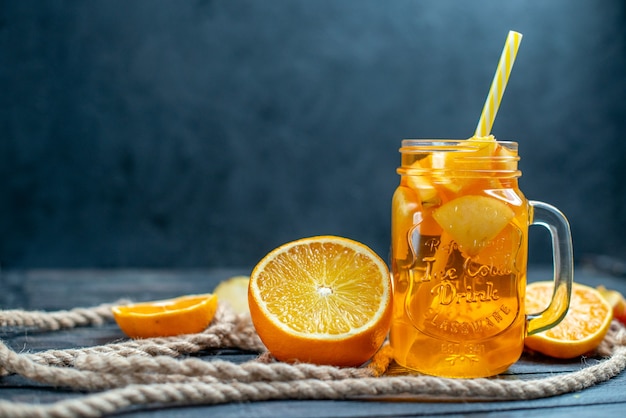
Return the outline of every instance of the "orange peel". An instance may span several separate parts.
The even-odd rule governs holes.
[[[202,332],[210,323],[216,313],[218,298],[213,294],[200,294],[196,295],[188,295],[170,299],[145,302],[114,306],[112,312],[115,320],[123,332],[131,338],[141,338],[164,337]]]

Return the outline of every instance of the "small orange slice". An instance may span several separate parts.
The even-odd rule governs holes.
[[[112,308],[113,315],[118,325],[126,335],[132,338],[140,338],[163,337],[202,332],[209,324],[215,315],[218,300],[215,294],[201,294],[184,296],[173,299],[146,302],[116,306]]]
[[[437,203],[438,199],[438,193],[431,180],[422,175],[411,175],[406,177],[407,186],[414,190],[419,197],[422,204],[427,205]],[[412,164],[412,168],[419,169],[423,169],[422,162],[418,160]]]
[[[415,223],[415,215],[421,211],[421,205],[418,197],[414,190],[408,187],[401,186],[395,189],[392,201],[392,213],[393,218],[391,236],[392,234],[392,248],[395,258],[400,259],[405,259],[409,257],[409,232],[413,227]]]
[[[611,289],[607,289],[605,286],[601,285],[596,288],[609,303],[613,309],[613,317],[620,322],[626,326],[626,300],[621,292]]]
[[[477,195],[466,195],[452,200],[444,204],[433,212],[433,217],[444,230],[449,233],[465,252],[470,255],[476,255],[484,245],[497,236],[515,215],[513,210],[504,202],[492,197]]]
[[[573,284],[570,306],[565,318],[556,326],[543,332],[526,337],[525,345],[529,348],[552,357],[565,359],[577,357],[592,351],[601,343],[609,328],[612,318],[612,307],[596,289],[577,283]],[[548,305],[552,294],[553,282],[536,282],[528,285],[526,296],[526,313],[535,313],[545,309]]]
[[[243,276],[233,276],[219,283],[216,287],[213,292],[217,297],[219,302],[226,302],[236,313],[243,314],[249,314],[248,300],[247,297],[248,293],[249,277],[241,275]]]
[[[390,327],[391,311],[391,282],[386,263],[368,247],[356,241],[334,236],[318,236],[297,240],[283,245],[272,251],[261,260],[254,269],[250,278],[248,298],[252,321],[259,336],[269,351],[279,360],[289,362],[303,362],[341,366],[358,366],[370,359],[383,343]]]

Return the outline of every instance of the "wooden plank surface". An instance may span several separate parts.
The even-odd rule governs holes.
[[[626,408],[626,375],[623,373],[613,379],[582,391],[548,398],[529,401],[500,401],[478,402],[470,400],[431,399],[427,401],[402,398],[387,400],[374,399],[343,401],[317,400],[298,401],[290,400],[159,409],[155,408],[128,409],[116,417],[198,417],[207,415],[229,417],[265,417],[292,416],[301,418],[334,416],[341,417],[383,417],[443,415],[450,416],[504,414],[513,417],[523,417],[539,409],[542,417],[583,417],[614,414],[621,416]],[[249,273],[247,269],[213,269],[180,271],[112,270],[60,270],[4,271],[0,276],[0,309],[53,310],[91,306],[124,298],[138,301],[174,297],[182,294],[211,292],[218,282],[231,276]],[[16,352],[93,346],[121,340],[125,337],[113,322],[100,327],[88,327],[52,332],[39,332],[21,329],[0,329],[0,338]],[[533,379],[568,373],[599,362],[597,358],[581,358],[568,361],[562,361],[527,353],[499,379]],[[18,402],[45,403],[82,395],[68,390],[50,388],[14,375],[0,378],[0,399]],[[592,271],[579,269],[576,273],[576,281],[592,285],[602,284],[626,293],[626,280]],[[258,354],[233,350],[215,350],[201,353],[197,356],[207,360],[218,358],[241,363],[254,358]],[[541,268],[532,268],[529,273],[530,281],[549,279],[551,271]]]

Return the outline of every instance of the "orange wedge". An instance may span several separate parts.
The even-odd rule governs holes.
[[[502,201],[491,197],[476,195],[468,195],[451,200],[435,210],[432,215],[437,222],[460,246],[463,251],[470,255],[475,255],[506,226],[515,215],[513,210]]]
[[[249,314],[248,299],[247,299],[249,280],[249,276],[233,276],[219,283],[213,292],[217,297],[219,302],[226,302],[236,313],[243,314]]]
[[[612,289],[608,289],[604,286],[600,285],[597,289],[613,308],[613,317],[620,322],[626,326],[626,300],[621,292]]]
[[[163,337],[202,332],[209,324],[214,317],[217,307],[217,296],[213,294],[201,294],[185,296],[173,299],[146,302],[116,306],[112,308],[113,315],[118,325],[126,335],[132,338],[140,338]]]
[[[364,244],[345,238],[333,236],[319,236],[297,240],[283,245],[264,256],[251,273],[248,298],[252,321],[259,336],[271,354],[279,360],[289,362],[302,362],[340,366],[358,366],[370,359],[383,343],[390,327],[391,311],[391,283],[388,268],[384,261]]]
[[[596,289],[577,283],[573,284],[570,306],[565,318],[556,326],[543,332],[526,337],[525,344],[528,348],[552,357],[565,359],[577,357],[592,351],[598,346],[605,336],[609,328],[612,318],[612,307]],[[536,282],[528,285],[526,296],[526,313],[536,313],[544,309],[548,306],[552,294],[553,282]]]
[[[437,203],[438,199],[437,197],[438,193],[432,182],[432,181],[421,175],[412,175],[405,178],[407,186],[414,190],[419,197],[421,203],[427,205]],[[423,169],[422,162],[418,160],[412,164],[412,168]]]
[[[408,236],[409,232],[413,227],[416,221],[415,214],[421,211],[421,205],[418,197],[414,190],[407,187],[398,187],[394,193],[392,201],[392,212],[394,220],[392,223],[392,247],[395,257],[399,259],[405,259],[409,257],[409,240]]]

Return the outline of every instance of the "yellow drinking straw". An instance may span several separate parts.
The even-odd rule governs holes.
[[[485,137],[489,135],[505,89],[515,60],[520,43],[523,35],[514,31],[509,31],[494,77],[475,132],[475,137]]]

